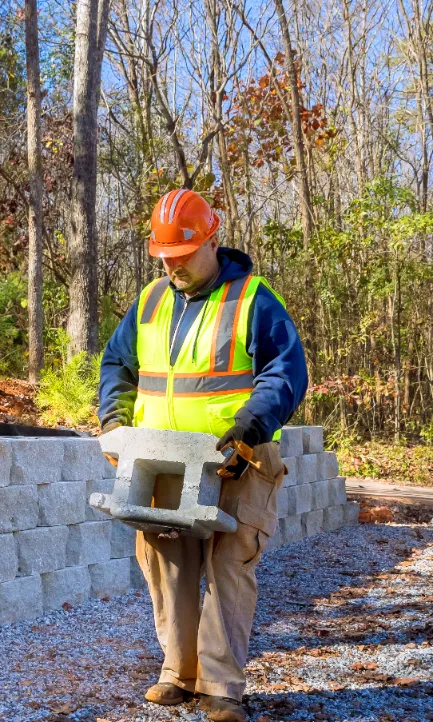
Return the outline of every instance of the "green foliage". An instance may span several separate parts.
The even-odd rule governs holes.
[[[89,421],[94,415],[99,374],[101,355],[89,356],[83,350],[68,362],[64,361],[60,370],[49,367],[43,370],[41,377],[40,389],[35,399],[36,404],[42,412],[41,419],[44,423],[51,425],[61,422],[73,426]],[[63,337],[61,343],[67,342],[67,338]]]
[[[25,282],[17,272],[0,278],[0,374],[21,376],[25,373],[27,365],[27,314],[26,310],[27,302],[27,291]]]
[[[119,317],[115,312],[113,299],[109,296],[103,296],[100,300],[99,336],[100,347],[103,349],[119,324]]]

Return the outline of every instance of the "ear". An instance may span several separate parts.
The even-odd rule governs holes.
[[[210,239],[211,243],[211,247],[214,251],[215,250],[218,248],[218,241],[216,236],[214,236]]]

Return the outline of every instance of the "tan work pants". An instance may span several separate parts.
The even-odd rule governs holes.
[[[223,482],[219,507],[238,520],[236,533],[215,533],[211,539],[205,541],[185,535],[174,540],[158,538],[157,534],[137,533],[137,557],[148,584],[153,604],[156,631],[165,656],[159,682],[169,682],[192,692],[229,697],[241,701],[245,686],[244,668],[257,596],[255,569],[265,546],[274,532],[277,519],[277,492],[282,482],[284,470],[277,443],[272,442],[255,447],[254,458],[262,463],[260,472],[250,467],[240,480]],[[160,483],[154,499],[155,506],[164,507],[173,495],[173,485]],[[204,571],[206,586],[202,608],[200,608],[200,577]]]

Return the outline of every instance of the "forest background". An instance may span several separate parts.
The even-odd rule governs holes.
[[[148,255],[149,220],[154,204],[165,191],[183,186],[202,192],[223,219],[220,243],[249,252],[257,269],[285,299],[304,343],[311,385],[295,422],[325,425],[328,446],[338,448],[346,473],[430,483],[433,472],[433,216],[432,209],[433,65],[432,3],[419,0],[296,0],[283,6],[282,0],[73,0],[3,0],[0,10],[0,375],[40,382],[36,398],[44,423],[92,423],[98,355],[143,285],[163,273],[160,263]]]

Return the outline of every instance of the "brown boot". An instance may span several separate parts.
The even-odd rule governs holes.
[[[242,706],[241,702],[231,698],[200,694],[200,708],[208,713],[208,718],[214,722],[245,722],[246,718],[246,714]]]
[[[145,695],[145,699],[156,704],[165,705],[177,705],[182,703],[185,698],[185,690],[171,683],[158,683],[149,688]]]

